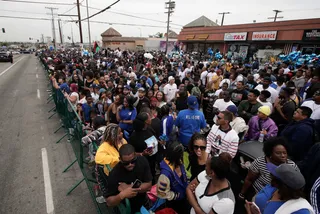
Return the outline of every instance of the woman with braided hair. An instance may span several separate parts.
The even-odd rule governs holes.
[[[98,149],[96,155],[95,160],[96,164],[102,165],[104,167],[104,171],[107,176],[109,173],[109,171],[106,166],[108,164],[112,169],[119,161],[119,150],[122,145],[127,144],[126,140],[123,138],[123,134],[121,129],[117,124],[111,123],[106,127],[102,141],[103,142]]]

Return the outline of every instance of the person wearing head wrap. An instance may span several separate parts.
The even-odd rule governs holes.
[[[106,128],[103,136],[102,141],[103,142],[98,149],[95,159],[96,164],[102,165],[104,167],[104,171],[106,175],[109,175],[109,171],[106,165],[109,165],[112,169],[119,161],[119,150],[122,145],[127,144],[126,140],[123,138],[123,134],[121,129],[117,124],[109,123]]]
[[[257,141],[259,138],[261,133],[264,135],[264,140],[266,140],[270,138],[270,137],[274,137],[277,136],[278,130],[278,128],[274,121],[268,116],[272,113],[269,106],[261,106],[258,110],[258,115],[252,117],[249,122],[248,124],[249,128],[247,133],[245,137],[243,138],[247,141],[251,141],[249,140]]]

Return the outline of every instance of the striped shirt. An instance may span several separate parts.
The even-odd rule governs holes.
[[[236,132],[232,129],[225,131],[221,130],[219,126],[215,125],[213,125],[211,130],[207,137],[207,147],[206,152],[214,156],[214,155],[218,155],[222,153],[222,152],[226,152],[230,154],[233,158],[236,154],[238,149],[239,139],[239,138]]]
[[[320,176],[315,182],[311,190],[310,197],[310,201],[313,208],[315,212],[315,214],[319,214],[320,212],[320,187],[319,189],[320,185]]]
[[[266,165],[267,161],[265,156],[261,156],[263,157],[259,157],[254,160],[249,169],[252,172],[256,174],[259,174],[259,177],[254,181],[253,186],[256,192],[257,193],[261,191],[266,185],[271,183],[271,179],[270,172],[267,170]],[[288,164],[299,170],[297,166],[293,161],[288,159],[287,161],[287,165]]]

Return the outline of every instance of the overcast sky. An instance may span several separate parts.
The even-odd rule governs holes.
[[[258,22],[264,22],[271,21],[266,18],[274,16],[273,9],[284,10],[279,16],[284,16],[283,20],[315,18],[319,18],[320,10],[319,0],[270,0],[266,1],[248,0],[233,0],[223,1],[201,0],[175,0],[176,4],[176,8],[171,18],[172,22],[171,29],[179,33],[181,29],[181,26],[185,25],[203,15],[214,21],[218,20],[219,25],[222,17],[218,12],[231,12],[231,15],[226,15],[224,25],[250,23],[254,20]],[[119,3],[113,6],[110,12],[105,12],[91,19],[97,21],[143,25],[151,25],[156,27],[136,26],[126,26],[113,24],[112,27],[119,31],[124,36],[140,36],[140,33],[143,37],[160,32],[165,32],[167,15],[165,13],[165,0],[121,0]],[[51,21],[12,19],[4,18],[0,17],[0,28],[6,28],[6,34],[0,33],[0,41],[28,41],[29,37],[36,39],[40,39],[42,34],[52,37]],[[68,14],[77,14],[76,7],[69,6],[17,3],[0,1],[0,15],[5,16],[17,16],[43,18],[51,18],[48,14],[50,11],[44,7],[55,7],[59,9],[54,12],[62,14],[69,10]],[[74,23],[66,22],[62,22],[63,33],[66,41],[68,36],[71,36],[71,25],[73,28],[75,42],[80,41],[78,26]],[[91,36],[92,40],[101,40],[100,34],[112,26],[104,24],[91,23]],[[102,9],[114,2],[116,0],[88,0],[91,7]],[[84,42],[88,42],[88,28],[86,20],[82,25]],[[64,3],[73,3],[77,0],[42,0],[40,1]],[[142,17],[146,19],[140,19],[122,15],[115,13],[124,13],[129,15]],[[81,7],[81,15],[83,18],[87,16],[85,7]],[[57,40],[59,42],[58,25],[57,20],[55,23]],[[99,10],[89,9],[91,15]],[[62,20],[72,20],[68,17],[61,17]],[[86,5],[86,0],[84,0],[81,5]],[[159,20],[153,21],[147,19]]]

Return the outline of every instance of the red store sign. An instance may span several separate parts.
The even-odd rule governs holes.
[[[267,31],[265,32],[253,32],[252,39],[252,40],[259,41],[272,41],[276,40],[277,32],[278,31]]]

